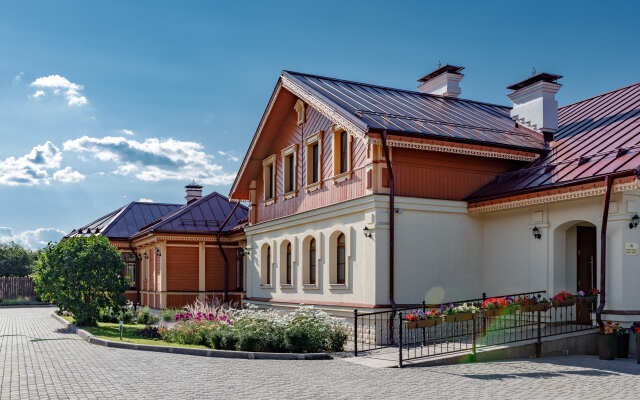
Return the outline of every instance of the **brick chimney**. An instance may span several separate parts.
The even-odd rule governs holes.
[[[185,200],[186,199],[187,200],[187,204],[189,204],[201,198],[202,196],[202,191],[203,187],[195,182],[194,180],[192,183],[185,186],[186,192]]]
[[[459,72],[464,69],[464,67],[449,65],[447,64],[438,68],[430,73],[419,79],[418,82],[421,82],[418,88],[419,92],[455,98],[459,96],[461,92],[459,84],[464,75]]]
[[[546,73],[539,73],[506,88],[514,91],[506,96],[514,103],[510,115],[517,122],[544,134],[546,141],[551,141],[558,127],[558,104],[554,96],[562,85],[555,82],[563,76]]]

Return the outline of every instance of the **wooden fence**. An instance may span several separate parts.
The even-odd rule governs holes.
[[[19,297],[29,297],[34,299],[36,295],[34,289],[34,285],[33,280],[29,277],[0,277],[0,299],[15,299]]]

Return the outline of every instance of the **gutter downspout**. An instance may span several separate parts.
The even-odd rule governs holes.
[[[130,238],[129,243],[129,247],[134,255],[136,260],[136,266],[135,270],[136,276],[136,303],[134,306],[134,310],[138,309],[137,308],[137,305],[140,304],[140,288],[138,276],[140,271],[139,272],[140,267],[139,258],[132,245],[132,241]]]
[[[387,130],[384,130],[381,134],[383,151],[385,156],[389,181],[389,261],[389,291],[390,303],[393,309],[397,308],[394,299],[394,251],[395,221],[395,209],[394,186],[394,177],[387,144]]]
[[[219,249],[223,257],[224,261],[224,288],[223,301],[226,302],[228,295],[228,274],[229,268],[227,256],[224,252],[221,242],[221,234],[225,226],[228,222],[233,214],[234,214],[240,203],[238,200],[232,210],[226,218],[223,223],[219,228],[217,234],[217,240]]]
[[[605,327],[604,326],[601,315],[606,303],[606,239],[608,220],[610,201],[611,192],[613,181],[612,175],[607,175],[605,179],[606,190],[605,194],[601,233],[601,251],[600,292],[599,304],[596,311],[596,320],[601,330]]]

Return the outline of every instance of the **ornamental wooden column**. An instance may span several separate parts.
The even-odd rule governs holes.
[[[149,256],[153,259],[153,263],[152,284],[152,288],[153,292],[152,299],[152,306],[153,308],[157,308],[156,300],[157,282],[157,275],[156,270],[157,258],[153,247],[151,250],[151,256]]]
[[[206,280],[206,275],[205,242],[199,242],[199,278],[198,283],[199,281],[198,289],[199,293],[198,296],[201,300],[205,300]]]
[[[168,257],[166,244],[165,240],[159,243],[161,255],[160,260],[161,267],[160,268],[160,308],[167,308],[167,276],[168,270],[167,257]]]

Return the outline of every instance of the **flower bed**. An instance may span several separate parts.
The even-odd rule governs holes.
[[[559,292],[552,298],[552,303],[554,307],[567,307],[575,304],[576,300],[575,296],[572,294],[563,290]]]
[[[514,307],[518,308],[522,312],[530,312],[545,311],[549,310],[551,306],[551,302],[546,298],[538,294],[537,296],[519,296],[514,302]]]
[[[495,298],[491,297],[483,301],[480,307],[486,317],[493,317],[502,314],[507,314],[512,312],[512,305],[514,301],[512,297],[503,297]]]
[[[593,303],[596,299],[597,295],[599,294],[599,290],[595,288],[585,291],[580,291],[576,294],[575,299],[576,297],[576,301],[584,303]]]
[[[160,328],[158,332],[163,340],[172,343],[205,345],[215,349],[272,352],[316,353],[326,351],[342,351],[347,338],[346,327],[338,320],[321,311],[315,310],[309,307],[301,307],[291,312],[283,313],[272,310],[262,310],[254,307],[240,310],[223,305],[207,310],[198,310],[197,302],[187,313],[176,314],[177,324],[171,328]]]
[[[443,311],[445,321],[449,323],[462,321],[466,321],[474,319],[479,309],[478,307],[472,304],[464,303],[460,305],[456,306],[452,303],[447,306],[443,305],[441,307],[442,313]]]

